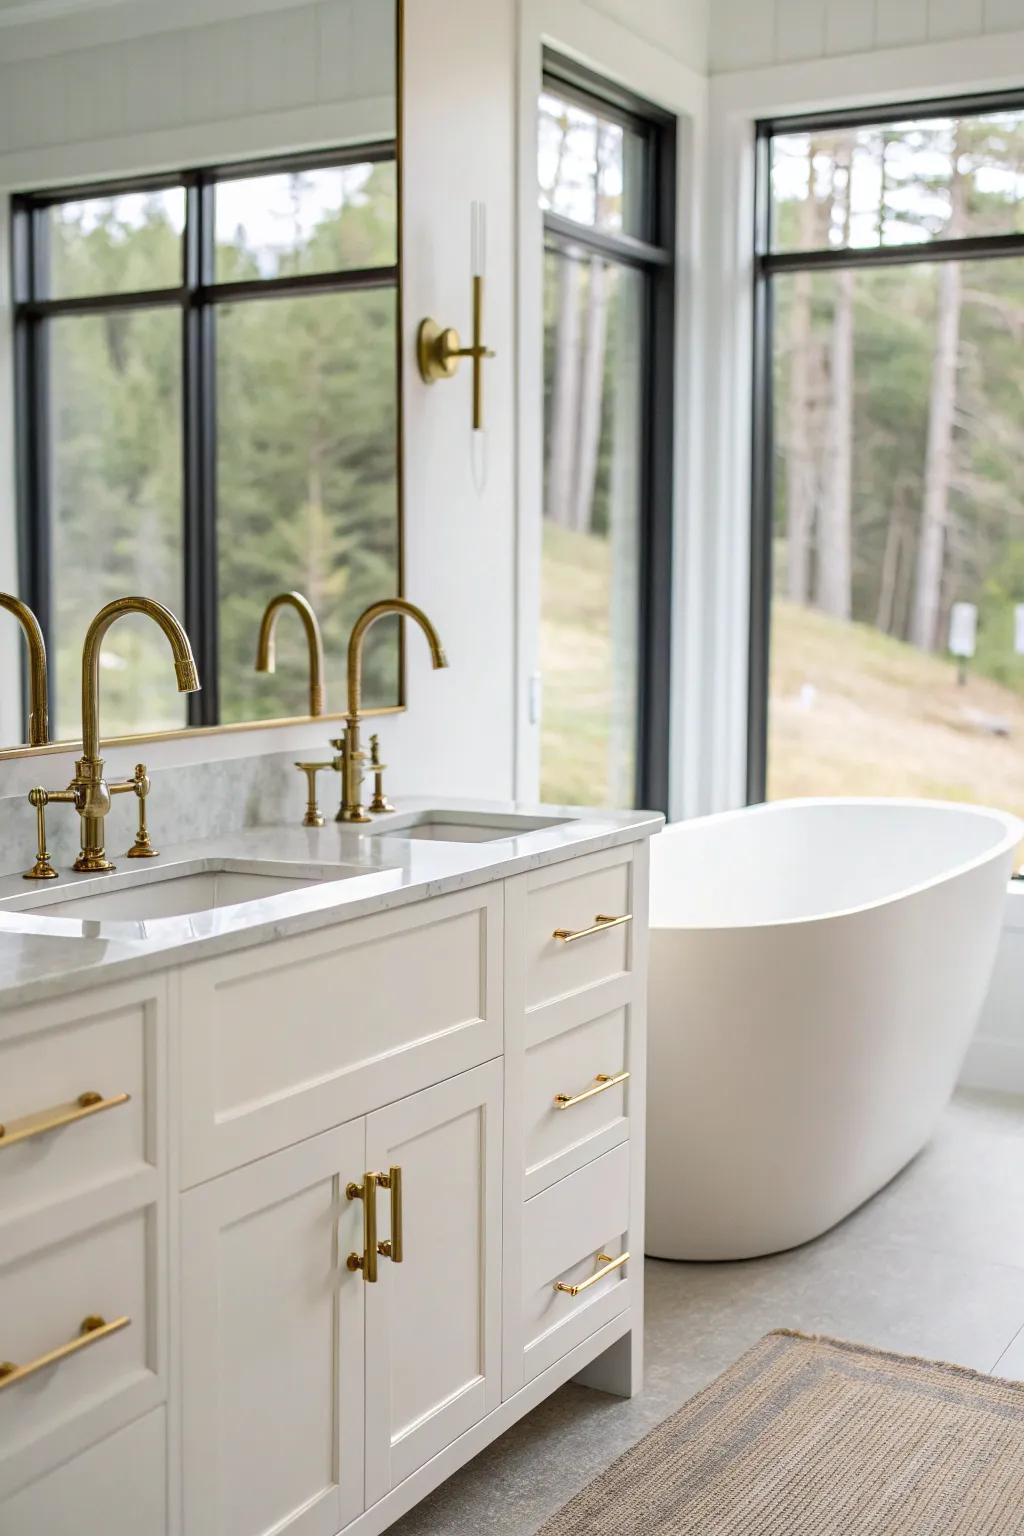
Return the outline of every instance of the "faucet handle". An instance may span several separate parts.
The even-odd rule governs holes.
[[[36,813],[37,835],[37,855],[32,868],[24,873],[23,878],[29,880],[46,880],[58,877],[58,872],[51,863],[47,847],[45,820],[45,808],[50,796],[44,788],[38,786],[29,791],[28,798]]]
[[[320,762],[297,762],[293,765],[307,776],[307,804],[302,823],[303,827],[323,827],[326,819],[319,809],[317,797],[316,780],[317,774],[323,769],[335,769],[335,761],[324,761]]]
[[[149,858],[158,856],[158,852],[153,846],[149,836],[146,813],[146,802],[151,786],[146,765],[142,763],[135,765],[134,777],[131,783],[137,798],[138,812],[137,828],[135,841],[125,855],[129,858]]]
[[[383,785],[383,776],[387,765],[380,760],[379,739],[377,733],[370,736],[370,758],[369,765],[374,777],[374,791],[369,807],[370,813],[379,814],[395,811],[395,807],[387,798]]]

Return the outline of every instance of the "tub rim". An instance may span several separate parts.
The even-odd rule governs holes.
[[[657,921],[653,911],[654,901],[652,888],[650,926],[651,932],[718,933],[793,927],[824,923],[885,908],[939,886],[968,873],[1009,852],[1024,838],[1024,819],[997,807],[964,802],[912,797],[863,796],[819,797],[791,797],[763,802],[670,823],[661,828],[660,839],[687,832],[699,823],[722,822],[758,813],[767,814],[789,808],[858,806],[951,811],[993,821],[1004,828],[1004,838],[999,844],[932,877],[875,900],[823,913],[812,913],[798,917],[776,918],[738,923],[669,923]],[[1008,883],[1007,894],[1012,894],[1013,887]]]

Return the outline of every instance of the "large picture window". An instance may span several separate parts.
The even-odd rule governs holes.
[[[303,707],[303,639],[298,626],[281,625],[277,674],[257,677],[252,667],[260,614],[269,596],[296,587],[314,603],[331,653],[340,656],[353,619],[368,602],[399,590],[397,185],[393,143],[327,154],[16,197],[13,202],[21,592],[41,618],[56,678],[50,726],[64,739],[78,735],[78,673],[82,635],[101,603],[133,591],[159,599],[185,618],[204,686],[187,700],[165,687],[165,644],[153,625],[126,618],[104,650],[104,729],[111,735],[297,715]],[[376,706],[399,700],[397,636],[392,628],[367,653],[368,696]]]
[[[539,183],[544,222],[544,428],[545,470],[541,613],[542,718],[541,791],[545,801],[581,804],[666,804],[668,765],[669,586],[671,558],[674,181],[674,121],[654,108],[622,95],[572,66],[551,59],[539,105]]]
[[[750,766],[750,798],[865,793],[980,801],[1024,812],[1024,260],[1024,96],[765,122],[758,130],[758,233]]]

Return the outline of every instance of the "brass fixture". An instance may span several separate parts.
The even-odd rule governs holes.
[[[554,931],[552,937],[561,942],[567,944],[592,935],[603,932],[611,928],[628,923],[632,920],[632,913],[627,913],[619,916],[597,915],[592,925],[579,930],[558,929]]]
[[[631,1074],[629,1070],[624,1070],[615,1075],[597,1074],[591,1087],[575,1095],[555,1094],[554,1107],[560,1111],[584,1102],[628,1080]]]
[[[341,804],[335,820],[348,823],[365,823],[371,820],[360,800],[360,790],[366,756],[360,745],[360,724],[362,716],[362,665],[363,645],[367,631],[381,617],[393,613],[412,618],[423,631],[430,647],[433,668],[438,669],[448,665],[443,647],[434,626],[421,609],[404,599],[394,598],[379,601],[367,607],[355,622],[349,640],[347,664],[348,702],[344,735],[332,742],[339,752],[337,765],[342,777]]]
[[[131,1319],[127,1316],[121,1316],[108,1323],[102,1316],[90,1315],[82,1320],[78,1336],[24,1365],[18,1365],[10,1361],[0,1362],[0,1390],[9,1387],[129,1326]]]
[[[0,1149],[77,1122],[125,1104],[131,1099],[129,1093],[121,1093],[105,1099],[101,1093],[90,1090],[82,1093],[73,1101],[25,1116],[6,1125],[0,1124]]]
[[[597,1255],[597,1263],[602,1266],[584,1281],[571,1285],[564,1282],[555,1282],[554,1287],[555,1291],[576,1297],[624,1265],[631,1257],[627,1251],[615,1257],[602,1252]]]
[[[370,736],[370,758],[369,765],[374,778],[374,791],[369,808],[371,813],[378,814],[390,812],[395,809],[394,805],[388,800],[383,787],[383,774],[388,766],[380,761],[379,748],[379,737],[376,733]]]
[[[276,661],[275,632],[278,618],[284,606],[290,606],[298,612],[305,631],[309,656],[309,714],[315,718],[326,714],[326,690],[324,680],[324,654],[321,630],[314,608],[301,592],[291,591],[278,594],[269,601],[262,616],[259,633],[255,670],[261,673],[274,674]]]
[[[377,1252],[388,1258],[394,1263],[402,1263],[404,1258],[402,1177],[402,1167],[392,1165],[387,1174],[381,1173],[376,1175],[377,1186],[390,1191],[390,1219],[391,1237],[377,1243]]]
[[[473,359],[473,390],[472,423],[474,430],[483,430],[483,361],[494,358],[495,353],[484,345],[482,340],[483,320],[484,278],[478,274],[472,278],[473,340],[471,345],[463,347],[458,331],[451,327],[444,328],[431,318],[422,320],[417,335],[417,358],[420,374],[425,383],[431,383],[453,377],[462,358]]]
[[[133,778],[108,783],[103,776],[104,759],[100,756],[99,712],[99,661],[104,638],[112,623],[127,613],[141,613],[152,619],[168,638],[172,651],[179,692],[195,692],[201,687],[187,634],[170,610],[154,600],[143,597],[123,597],[106,604],[94,617],[85,636],[82,660],[82,701],[83,751],[76,763],[76,773],[67,789],[53,792],[36,786],[28,795],[37,815],[37,859],[24,878],[45,880],[56,875],[46,850],[45,807],[48,803],[73,803],[81,819],[81,848],[72,868],[80,872],[106,872],[116,867],[105,855],[104,827],[113,794],[135,793],[139,802],[138,832],[130,857],[154,857],[146,829],[145,802],[150,787],[145,765],[137,765]]]
[[[364,1253],[353,1252],[347,1256],[347,1268],[351,1271],[361,1271],[366,1283],[375,1283],[378,1278],[378,1248],[376,1210],[376,1193],[379,1176],[376,1172],[367,1171],[362,1184],[349,1182],[346,1187],[347,1200],[362,1200],[364,1205]]]
[[[335,770],[335,764],[333,760],[316,762],[295,762],[294,767],[306,775],[307,783],[307,804],[302,823],[303,827],[312,827],[319,828],[325,826],[325,818],[319,809],[316,786],[316,776],[321,770],[328,769]]]
[[[28,650],[30,675],[29,746],[48,745],[48,683],[45,641],[38,621],[32,609],[24,602],[10,594],[0,593],[0,606],[15,615],[23,630]]]

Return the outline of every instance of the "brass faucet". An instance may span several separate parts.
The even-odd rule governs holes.
[[[256,672],[273,674],[275,670],[275,631],[278,618],[283,607],[291,606],[298,612],[306,634],[309,656],[309,714],[316,718],[326,713],[326,692],[324,682],[324,655],[321,631],[315,611],[304,595],[296,591],[279,593],[269,601],[261,619],[255,668]]]
[[[47,745],[48,741],[48,688],[46,648],[41,628],[34,612],[27,604],[10,594],[0,593],[0,606],[15,615],[23,630],[28,649],[30,672],[30,689],[31,705],[29,717],[29,744],[33,746]]]
[[[420,626],[428,642],[434,669],[446,667],[448,663],[441,641],[433,625],[422,610],[410,602],[396,598],[382,600],[370,605],[357,619],[350,635],[347,664],[348,697],[345,732],[337,744],[339,749],[338,767],[342,777],[342,798],[336,821],[352,823],[365,823],[371,820],[361,802],[360,791],[366,755],[360,745],[360,725],[362,710],[362,665],[363,645],[367,631],[381,617],[393,613],[411,618]],[[382,797],[382,789],[379,783],[377,789],[378,797]],[[384,765],[374,764],[382,770]]]
[[[74,804],[81,820],[81,849],[72,867],[78,872],[103,872],[115,867],[105,854],[104,827],[113,794],[134,792],[139,800],[139,830],[129,857],[155,857],[146,829],[145,802],[150,787],[145,765],[139,764],[132,779],[107,783],[103,775],[104,760],[100,755],[99,712],[99,665],[103,640],[111,624],[126,613],[146,614],[162,629],[172,647],[178,692],[195,692],[201,687],[187,634],[170,610],[154,600],[142,597],[124,597],[108,603],[96,614],[87,631],[82,654],[82,755],[76,762],[76,774],[65,791],[48,791],[37,786],[28,796],[37,813],[38,850],[36,862],[25,878],[44,879],[56,876],[46,851],[44,809],[49,802]]]

